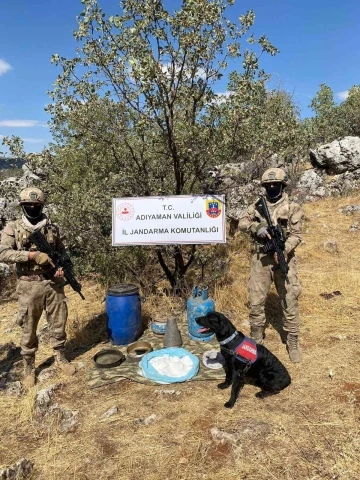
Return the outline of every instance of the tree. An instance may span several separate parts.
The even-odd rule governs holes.
[[[316,115],[308,125],[311,145],[315,144],[324,143],[331,141],[342,135],[343,130],[339,122],[338,108],[335,104],[334,97],[332,89],[325,84],[321,84],[320,89],[312,100],[310,106],[312,108]]]
[[[298,110],[289,94],[283,90],[268,90],[266,84],[268,76],[261,72],[252,82],[250,88],[244,89],[243,80],[236,74],[232,74],[230,85],[231,94],[223,111],[223,125],[224,133],[223,144],[220,155],[219,163],[246,161],[248,165],[248,181],[259,177],[261,171],[269,165],[269,161],[275,154],[280,157],[286,158],[297,153],[300,131],[299,114]]]
[[[96,268],[101,267],[94,257],[106,259],[104,255],[93,251],[95,238],[108,259],[121,256],[110,247],[111,218],[110,200],[114,196],[202,193],[206,190],[207,168],[214,162],[224,134],[217,116],[216,84],[226,71],[229,60],[236,61],[242,56],[242,67],[238,73],[237,82],[246,91],[252,90],[255,81],[265,83],[267,76],[259,70],[258,59],[263,52],[276,55],[277,51],[264,35],[257,39],[249,33],[256,15],[251,11],[240,17],[239,27],[226,19],[224,10],[234,1],[216,0],[184,0],[180,9],[172,13],[166,10],[160,0],[122,0],[122,13],[107,17],[96,0],[81,0],[85,7],[78,19],[78,28],[74,35],[79,45],[76,56],[70,60],[55,54],[51,60],[63,69],[54,85],[48,110],[52,117],[52,130],[56,143],[51,148],[51,155],[46,157],[42,166],[48,173],[48,188],[64,222],[71,223],[75,243],[81,243],[81,248]],[[195,247],[175,247],[157,248],[157,257],[173,288],[182,286],[186,271],[195,259]],[[240,41],[245,36],[254,50],[241,50]],[[84,235],[84,229],[90,228],[90,232]]]
[[[343,101],[339,107],[339,121],[341,125],[343,136],[347,135],[356,136],[360,136],[360,85],[355,85],[349,89],[348,95],[344,102]]]
[[[321,143],[326,143],[348,135],[353,136],[360,136],[360,86],[356,85],[349,89],[347,98],[339,105],[335,104],[332,89],[324,84],[321,84],[319,90],[310,105],[316,114],[313,118],[307,119],[302,123],[308,139],[309,146],[315,146]]]

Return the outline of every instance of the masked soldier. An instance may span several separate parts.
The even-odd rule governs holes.
[[[287,349],[292,362],[297,363],[301,361],[301,356],[299,348],[299,337],[300,321],[298,304],[301,288],[298,276],[295,253],[295,249],[301,241],[301,223],[304,213],[299,205],[290,201],[287,194],[282,191],[287,184],[287,175],[281,168],[272,168],[265,171],[261,180],[261,185],[265,188],[267,205],[273,225],[279,225],[283,231],[285,240],[284,255],[289,265],[288,278],[288,284],[284,275],[278,267],[277,256],[272,249],[264,254],[264,245],[269,239],[268,225],[262,211],[255,203],[249,206],[239,223],[239,230],[250,233],[253,241],[253,252],[249,285],[250,312],[249,316],[251,331],[251,336],[258,344],[263,344],[265,323],[265,300],[273,281],[280,298],[284,317],[283,328],[287,335]]]
[[[66,375],[74,375],[75,367],[68,362],[64,355],[64,346],[66,338],[65,328],[67,320],[67,299],[64,293],[64,283],[63,272],[61,268],[56,270],[47,254],[37,251],[36,246],[31,243],[29,236],[35,230],[40,230],[54,249],[60,252],[64,252],[65,248],[57,225],[53,224],[43,213],[44,199],[43,193],[39,188],[31,187],[20,191],[20,203],[23,214],[21,218],[7,224],[2,232],[0,244],[0,261],[10,263],[16,263],[18,304],[18,315],[17,322],[23,329],[21,341],[21,352],[24,363],[24,386],[28,388],[35,385],[35,356],[38,346],[38,339],[36,333],[38,323],[44,309],[45,310],[50,332],[50,341],[54,351],[55,363]]]

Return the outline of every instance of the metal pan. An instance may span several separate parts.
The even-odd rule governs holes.
[[[95,354],[93,358],[97,368],[112,368],[118,366],[125,360],[125,356],[121,351],[113,349],[105,349],[107,350],[102,350]]]

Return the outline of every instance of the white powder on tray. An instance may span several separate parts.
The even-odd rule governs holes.
[[[150,365],[160,374],[169,377],[173,377],[178,378],[188,374],[193,366],[192,360],[187,356],[182,357],[172,356],[168,354],[164,354],[163,356],[159,357],[155,357],[148,361]]]

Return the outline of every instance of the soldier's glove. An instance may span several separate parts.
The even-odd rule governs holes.
[[[261,227],[257,230],[257,233],[256,233],[258,237],[262,239],[266,239],[268,235],[268,231],[266,227],[263,226]]]
[[[53,265],[52,261],[51,260],[47,254],[42,252],[37,252],[33,259],[37,264],[44,266],[49,265]]]

